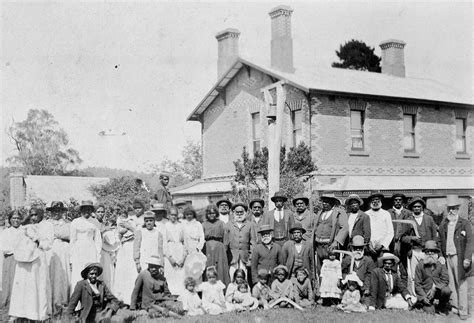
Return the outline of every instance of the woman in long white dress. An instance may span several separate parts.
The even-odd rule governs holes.
[[[53,226],[48,222],[43,220],[43,209],[32,208],[30,211],[30,223],[22,227],[23,234],[14,251],[14,256],[17,262],[13,283],[9,313],[12,318],[23,318],[40,321],[48,319],[51,314],[51,288],[48,262],[46,252],[51,248],[53,241]]]
[[[186,255],[184,247],[184,233],[182,224],[178,220],[178,209],[172,205],[169,212],[169,221],[165,223],[164,252],[165,259],[164,274],[167,281],[170,292],[174,295],[182,295],[185,290],[184,281],[184,270],[183,266]]]
[[[104,229],[102,233],[102,238],[103,240],[101,254],[101,263],[103,270],[101,277],[101,279],[111,291],[113,287],[115,279],[115,268],[118,250],[120,247],[120,239],[117,227],[116,226],[116,216],[115,212],[105,217],[105,224]],[[105,209],[104,205],[97,208],[99,209],[101,207]]]
[[[52,305],[53,315],[57,313],[61,313],[62,309],[68,305],[70,293],[70,280],[71,276],[70,267],[70,250],[69,246],[70,236],[70,227],[71,223],[66,219],[65,213],[67,209],[61,201],[53,201],[50,207],[45,209],[51,212],[51,219],[47,220],[53,225],[54,238],[51,250],[49,253],[50,258],[49,263],[51,281],[52,299]]]
[[[121,243],[121,246],[117,254],[117,258],[115,272],[115,276],[116,278],[112,290],[113,295],[125,304],[130,305],[131,303],[131,297],[134,287],[136,279],[138,275],[135,263],[133,258],[134,242],[134,237],[137,226],[137,222],[140,222],[135,214],[127,215],[127,209],[122,208],[118,210],[119,216],[117,219],[117,226]]]
[[[93,203],[90,201],[83,201],[80,206],[80,210],[81,216],[73,220],[70,227],[70,256],[72,268],[71,279],[71,294],[74,289],[76,284],[82,279],[81,274],[82,269],[84,269],[87,263],[96,262],[100,262],[100,253],[102,245],[101,233],[97,226],[90,221],[89,220],[94,209]]]
[[[190,206],[183,211],[185,219],[182,223],[183,227],[184,239],[184,243],[186,254],[190,254],[196,252],[201,252],[203,248],[205,241],[203,228],[201,223],[196,220],[197,215],[195,210]]]

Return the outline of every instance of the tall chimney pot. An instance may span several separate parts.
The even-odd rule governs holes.
[[[406,44],[404,41],[392,39],[390,39],[380,43],[379,45],[382,50],[382,73],[400,77],[405,77],[404,51],[404,48]]]
[[[290,6],[281,5],[274,8],[268,13],[271,18],[271,32],[272,36],[271,41],[271,67],[279,70],[283,72],[293,73],[295,69],[293,65],[293,41],[291,33],[291,17],[293,10]]]
[[[218,79],[234,64],[237,59],[239,55],[239,46],[238,41],[240,33],[239,30],[233,28],[229,28],[220,32],[215,36],[218,42]]]

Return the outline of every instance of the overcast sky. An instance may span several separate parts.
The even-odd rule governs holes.
[[[186,2],[127,2],[95,1],[54,3],[50,0],[27,3],[1,1],[1,141],[0,158],[2,162],[15,151],[5,133],[11,122],[24,120],[28,109],[48,109],[68,132],[72,146],[79,151],[85,166],[103,166],[145,171],[150,164],[160,162],[165,155],[172,159],[180,158],[182,147],[187,139],[200,140],[200,123],[186,121],[187,117],[215,82],[217,77],[217,46],[215,34],[225,28],[232,27],[241,30],[240,53],[269,60],[270,34],[269,10],[278,4],[289,4],[294,10],[292,18],[294,45],[295,67],[302,68],[309,63],[328,66],[337,59],[335,52],[339,45],[352,38],[364,41],[380,54],[379,42],[393,37],[407,42],[405,52],[407,77],[418,77],[434,79],[472,93],[472,6],[470,2],[445,3],[439,2],[416,3],[404,2],[290,2]],[[125,136],[98,136],[99,131],[126,132]]]

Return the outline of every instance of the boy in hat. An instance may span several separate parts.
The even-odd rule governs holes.
[[[249,222],[251,223],[254,233],[256,237],[256,243],[260,243],[261,242],[260,237],[257,233],[264,221],[263,220],[263,208],[265,204],[263,199],[262,199],[256,198],[258,199],[253,199],[249,204],[249,208],[251,212],[251,216],[249,216]]]
[[[224,238],[224,242],[225,248],[229,250],[231,255],[229,270],[229,276],[233,278],[235,270],[240,269],[244,270],[246,277],[247,275],[247,266],[250,266],[250,258],[251,250],[253,250],[256,242],[256,236],[251,224],[246,219],[246,215],[248,208],[246,204],[241,203],[237,203],[232,206],[233,215],[234,213],[233,221],[229,222],[225,227]]]
[[[417,264],[415,272],[415,290],[418,302],[418,304],[427,312],[433,314],[436,312],[444,314],[448,314],[449,310],[449,302],[451,291],[448,286],[449,282],[449,276],[446,266],[441,264],[438,259],[440,250],[437,245],[436,241],[430,240],[425,242],[423,251],[425,255],[422,261]]]
[[[148,269],[141,271],[136,280],[134,289],[132,295],[130,309],[135,311],[138,307],[139,299],[141,299],[141,308],[150,312],[157,312],[167,316],[180,317],[184,312],[182,308],[181,302],[177,301],[177,296],[171,294],[168,288],[168,285],[163,273],[162,259],[154,256],[149,258],[148,263]]]
[[[362,295],[362,303],[366,303],[368,297],[370,293],[370,282],[371,274],[372,270],[376,267],[371,257],[364,255],[365,249],[366,244],[363,237],[359,235],[353,237],[349,248],[352,253],[352,257],[354,258],[353,268],[351,270],[351,264],[352,260],[351,257],[345,257],[342,261],[341,265],[343,277],[345,277],[352,272],[356,272],[355,273],[363,283],[361,287]]]
[[[356,194],[352,194],[348,196],[345,202],[346,207],[348,211],[348,240],[352,239],[355,236],[363,236],[365,244],[369,243],[371,235],[370,220],[369,216],[367,214],[360,210],[360,208],[363,204],[363,200]]]
[[[151,257],[156,257],[163,260],[163,234],[156,228],[155,221],[155,213],[151,211],[146,211],[143,216],[144,218],[144,223],[143,227],[139,228],[135,231],[135,236],[133,252],[133,256],[136,266],[138,274],[139,273],[146,268],[146,264],[148,264]],[[163,263],[161,263],[162,267]]]
[[[258,232],[261,237],[262,243],[257,244],[252,254],[251,261],[251,267],[252,281],[254,282],[258,281],[257,273],[262,269],[267,270],[268,274],[278,265],[282,263],[281,249],[280,245],[273,242],[273,229],[270,225],[266,224],[267,225],[262,225]]]
[[[287,241],[283,246],[282,251],[282,262],[288,269],[291,276],[296,268],[302,267],[308,270],[309,279],[313,279],[313,274],[310,275],[312,268],[312,262],[313,257],[310,243],[305,243],[303,240],[303,235],[305,234],[306,230],[302,227],[301,223],[295,223],[290,230],[290,234],[292,234],[292,240]]]
[[[294,218],[291,211],[284,209],[284,203],[288,200],[286,196],[281,192],[275,192],[273,197],[271,197],[271,201],[275,204],[275,209],[268,211],[265,215],[265,224],[270,225],[273,229],[273,240],[281,246],[289,239],[289,229],[293,226]]]
[[[323,260],[326,259],[330,250],[339,249],[344,244],[348,234],[348,228],[347,215],[344,210],[336,207],[340,202],[333,193],[326,193],[321,196],[322,206],[322,210],[316,215],[315,222],[315,226],[313,230],[311,242],[313,243],[316,263],[315,264],[315,276],[319,276]]]
[[[81,321],[90,322],[98,321],[99,319],[110,318],[114,312],[118,310],[119,306],[119,302],[104,283],[97,278],[102,274],[102,266],[98,263],[88,263],[81,273],[83,280],[78,282],[75,287],[74,291],[69,302],[67,311],[69,315],[73,314],[78,303],[80,302],[82,307],[80,311],[79,317]]]
[[[383,194],[377,192],[370,195],[368,198],[370,205],[370,209],[364,213],[369,214],[371,229],[371,238],[368,246],[368,250],[374,261],[375,262],[384,251],[388,251],[394,235],[393,226],[390,213],[382,208],[382,202],[384,198]]]
[[[311,238],[311,234],[314,227],[315,215],[308,209],[309,203],[309,199],[303,195],[299,195],[293,199],[292,203],[296,210],[296,212],[294,215],[294,223],[300,223],[303,229],[305,229],[305,233],[303,235],[303,240],[309,242]]]
[[[167,208],[174,204],[172,204],[172,197],[167,187],[169,183],[170,174],[167,172],[162,171],[164,172],[160,172],[159,177],[160,182],[156,191],[154,195],[154,199],[159,203],[160,203],[164,204]]]
[[[436,240],[438,235],[437,227],[432,217],[423,213],[424,208],[426,207],[424,200],[420,197],[414,197],[409,204],[408,207],[412,212],[404,219],[408,220],[412,220],[412,224],[416,226],[418,234],[416,234],[413,225],[404,224],[399,225],[399,230],[401,243],[400,256],[402,260],[401,262],[407,274],[407,288],[411,294],[415,294],[415,285],[414,281],[415,277],[415,269],[418,263],[423,259],[424,255],[422,248],[426,241],[432,240]]]
[[[383,264],[383,268],[377,268],[372,271],[371,279],[370,300],[369,310],[380,309],[384,308],[391,309],[397,309],[408,310],[413,304],[415,297],[410,295],[406,287],[402,282],[401,278],[394,270],[394,266],[399,262],[399,258],[390,253],[384,253],[380,259]]]
[[[231,221],[230,210],[231,206],[232,208],[232,203],[226,198],[225,198],[216,202],[216,206],[217,206],[219,212],[218,219],[225,223],[226,224]]]
[[[473,245],[471,225],[469,221],[459,216],[459,211],[461,202],[458,196],[454,195],[447,195],[447,216],[440,225],[439,232],[442,253],[445,258],[448,267],[449,281],[449,287],[452,292],[451,297],[451,303],[457,310],[461,319],[466,320],[468,317],[468,283],[467,279],[472,273],[472,261]]]

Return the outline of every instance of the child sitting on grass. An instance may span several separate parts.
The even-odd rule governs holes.
[[[178,299],[178,300],[182,302],[183,308],[186,311],[187,315],[193,316],[206,314],[206,312],[203,307],[202,302],[195,290],[196,280],[191,277],[186,278],[184,283],[185,289]]]
[[[309,278],[309,274],[307,269],[303,267],[300,267],[295,270],[295,276],[293,279],[293,285],[294,299],[297,304],[304,308],[308,308],[312,307],[315,303],[314,298],[314,294],[311,283]]]
[[[267,270],[262,268],[258,271],[258,281],[253,287],[252,292],[252,296],[258,300],[259,308],[267,309],[269,308],[268,304],[271,300],[270,293],[270,288],[268,285],[269,274]]]
[[[233,299],[234,304],[235,302],[235,308],[233,309],[240,310],[253,310],[257,308],[258,306],[258,300],[251,295],[249,289],[248,283],[245,281],[238,285],[237,289],[234,294]]]
[[[224,294],[225,285],[219,280],[217,280],[217,271],[215,266],[211,266],[206,269],[206,273],[207,281],[200,284],[198,287],[197,291],[202,291],[202,304],[204,309],[208,314],[217,315],[223,313],[227,311],[225,299]]]
[[[299,305],[292,301],[293,295],[293,286],[292,282],[288,278],[288,271],[287,267],[283,265],[280,265],[274,268],[274,276],[277,278],[272,282],[270,294],[273,300],[269,305],[270,308],[277,306],[282,308],[289,307],[293,307],[303,310]]]
[[[337,308],[346,312],[366,312],[366,307],[360,303],[361,296],[357,286],[363,287],[363,283],[355,273],[352,273],[347,275],[343,283],[348,285],[348,289],[344,292],[341,304],[338,305]]]
[[[340,298],[341,291],[338,286],[340,285],[340,281],[342,278],[342,274],[341,265],[340,261],[336,259],[336,252],[330,251],[328,255],[328,259],[323,259],[323,264],[321,268],[321,281],[320,288],[319,292],[323,302],[322,305],[325,306],[330,306],[335,305],[339,302]]]

